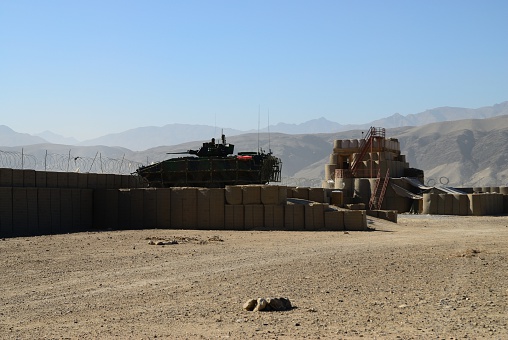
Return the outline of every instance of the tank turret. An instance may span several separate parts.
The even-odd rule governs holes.
[[[197,150],[190,149],[185,152],[181,152],[169,153],[167,154],[188,154],[195,155],[199,157],[226,157],[233,154],[234,150],[234,144],[226,144],[225,136],[223,133],[222,138],[222,143],[216,143],[213,137],[210,142],[204,142],[202,146]]]
[[[238,155],[233,155],[235,145],[226,143],[226,135],[222,134],[220,143],[216,143],[213,137],[210,142],[204,142],[198,150],[190,149],[185,152],[169,153],[167,154],[187,154],[191,156],[173,158],[154,164],[141,167],[136,170],[137,174],[145,179],[151,187],[174,187],[183,186],[206,187],[223,187],[227,185],[254,184],[265,184],[269,182],[280,182],[281,170],[281,161],[270,152],[266,153],[262,151],[254,152],[239,152]]]

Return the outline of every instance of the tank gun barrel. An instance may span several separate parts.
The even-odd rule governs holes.
[[[198,153],[198,151],[196,150],[186,150],[188,151],[176,152],[168,152],[165,154],[190,154],[197,155]]]

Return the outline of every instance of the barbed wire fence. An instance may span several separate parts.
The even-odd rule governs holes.
[[[70,150],[67,155],[48,153],[47,150],[41,160],[34,155],[27,154],[22,150],[21,152],[7,151],[0,150],[0,167],[16,169],[28,169],[42,171],[71,172],[86,173],[123,174],[130,174],[136,171],[139,167],[143,165],[142,163],[126,159],[124,156],[120,159],[107,157],[103,157],[101,153],[97,152],[95,157],[73,155]]]
[[[282,177],[281,181],[281,185],[299,187],[321,187],[323,179],[317,178],[307,178],[287,177]]]

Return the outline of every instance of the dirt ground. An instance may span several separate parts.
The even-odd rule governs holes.
[[[206,231],[186,230],[157,230],[103,231],[62,235],[0,240],[0,338],[51,338],[215,339],[219,338],[241,339],[248,338],[271,339],[410,338],[426,339],[433,338],[508,338],[508,217],[442,217],[399,215],[398,224],[369,218],[371,232]],[[294,306],[293,310],[282,312],[252,312],[241,310],[245,300],[258,297],[288,297]],[[152,245],[158,241],[165,241],[167,245]]]

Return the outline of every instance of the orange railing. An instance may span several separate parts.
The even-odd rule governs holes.
[[[385,139],[385,129],[381,128],[371,127],[368,132],[364,140],[363,146],[358,157],[353,160],[351,166],[351,172],[354,177],[359,177],[357,173],[359,165],[363,160],[368,151],[372,148],[372,144],[375,137]],[[371,175],[368,177],[372,177],[372,173]]]

